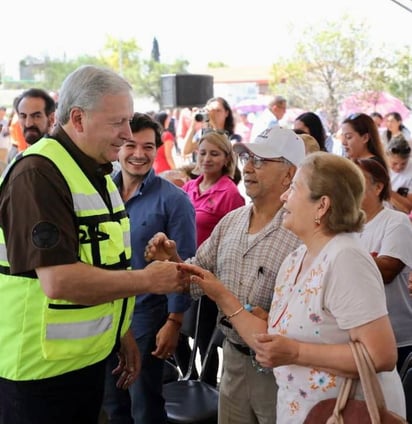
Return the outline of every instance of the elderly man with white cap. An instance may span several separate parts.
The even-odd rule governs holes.
[[[243,174],[246,193],[251,199],[251,203],[227,214],[217,225],[211,235],[198,249],[195,256],[185,262],[197,265],[214,273],[238,298],[246,309],[256,314],[265,314],[270,308],[276,277],[280,266],[286,256],[301,244],[295,235],[281,226],[283,210],[280,195],[288,189],[298,166],[305,156],[304,141],[291,130],[279,127],[273,127],[260,134],[253,143],[235,143],[234,149],[243,165]],[[273,424],[276,420],[276,402],[277,388],[273,374],[260,367],[247,345],[232,327],[230,321],[231,316],[225,317],[220,313],[218,317],[218,323],[226,337],[223,349],[223,372],[220,385],[219,412],[219,424]],[[163,233],[157,233],[146,248],[146,259],[167,259],[181,261],[177,254],[174,243],[167,239]],[[189,292],[194,299],[199,298],[203,293],[198,285],[192,284]]]

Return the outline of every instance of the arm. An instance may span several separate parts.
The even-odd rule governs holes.
[[[391,283],[397,275],[401,272],[405,265],[401,260],[388,256],[381,256],[373,257],[381,273],[384,283],[387,284]]]
[[[412,228],[408,219],[404,214],[390,210],[386,210],[386,219],[381,226],[381,236],[375,236],[375,240],[371,240],[368,246],[377,250],[376,254],[371,254],[381,274],[385,284],[391,283],[403,270],[405,266],[412,267]]]
[[[348,344],[323,344],[307,343],[281,336],[267,334],[267,322],[241,309],[242,306],[235,296],[228,290],[212,274],[194,265],[183,264],[178,267],[191,274],[190,281],[200,285],[208,296],[217,303],[228,317],[239,310],[239,312],[231,317],[230,321],[244,340],[256,353],[256,360],[265,367],[273,367],[290,364],[319,368],[340,375],[356,376],[356,366],[352,353]],[[396,362],[396,345],[391,325],[388,316],[384,316],[364,325],[349,330],[351,339],[361,341],[366,347],[373,361],[378,372],[392,370]]]
[[[245,310],[235,295],[225,287],[223,283],[219,280],[210,272],[196,265],[184,264],[180,264],[178,268],[189,274],[191,283],[197,284],[201,287],[205,294],[215,301],[223,313],[236,329],[241,337],[248,345],[253,346],[255,333],[267,332],[267,321],[265,316],[260,308],[256,311],[256,315]]]
[[[407,195],[408,196],[403,196],[396,192],[392,190],[390,200],[393,205],[396,209],[406,213],[410,213],[412,209],[412,193]]]
[[[138,294],[149,293],[162,294],[172,292],[183,292],[184,284],[177,271],[176,264],[169,262],[154,262],[142,270],[106,270],[78,262],[72,264],[60,265],[36,268],[36,272],[45,294],[52,299],[62,299],[76,303],[88,305],[100,304],[121,298],[134,296]]]
[[[186,156],[190,154],[197,149],[197,143],[198,142],[194,141],[194,136],[196,132],[195,126],[194,124],[194,120],[193,120],[186,134],[184,139],[183,152],[182,152],[184,156]]]
[[[338,375],[352,377],[357,375],[357,369],[349,344],[318,344],[302,342],[277,335],[258,334],[254,346],[256,353],[256,359],[264,366],[270,367],[291,364],[322,369]],[[390,371],[394,368],[396,361],[396,343],[388,316],[384,316],[366,324],[349,330],[351,340],[362,342],[368,350],[377,372]]]
[[[173,153],[172,155],[174,145],[173,142],[174,141],[167,141],[164,145],[165,156],[168,163],[171,169],[175,169],[176,167],[174,162]]]
[[[12,274],[18,274],[34,270],[46,295],[54,299],[62,299],[86,305],[93,305],[148,292],[165,293],[182,291],[184,286],[173,263],[155,263],[143,270],[130,271],[126,270],[109,270],[91,266],[77,260],[79,246],[78,231],[72,209],[72,199],[68,190],[61,189],[68,187],[49,159],[36,157],[21,160],[12,171],[14,178],[12,187],[8,186],[10,195],[2,204],[3,211],[2,222],[7,242],[7,250]],[[16,215],[11,212],[18,207],[25,211],[24,219],[16,220]],[[33,228],[39,228],[46,223],[46,230],[40,237],[34,234]],[[53,199],[53,207],[50,207],[50,199]],[[21,255],[21,250],[25,249],[25,255]],[[23,191],[26,196],[20,196]],[[150,281],[157,281],[152,285]]]
[[[174,353],[178,343],[180,330],[182,324],[183,318],[183,313],[170,313],[165,323],[162,327],[158,332],[156,336],[156,349],[151,353],[155,356],[161,359],[166,359]]]

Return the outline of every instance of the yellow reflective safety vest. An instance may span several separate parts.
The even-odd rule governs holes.
[[[63,374],[70,371],[80,369],[102,360],[110,354],[116,342],[130,326],[134,304],[134,297],[92,306],[75,304],[67,301],[50,299],[45,295],[37,278],[10,275],[10,270],[3,231],[0,227],[0,377],[12,380],[36,380]],[[79,261],[106,269],[127,269],[130,263],[130,243],[129,220],[119,193],[110,176],[106,176],[107,186],[112,206],[110,210],[94,187],[71,156],[58,141],[50,139],[42,139],[25,151],[19,161],[30,155],[40,155],[50,159],[57,167],[66,181],[72,194],[74,212],[77,217],[79,236]],[[7,180],[8,169],[0,186]]]

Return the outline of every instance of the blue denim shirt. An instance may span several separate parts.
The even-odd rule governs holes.
[[[187,194],[181,189],[165,179],[155,175],[152,168],[145,178],[141,186],[125,204],[130,219],[132,255],[131,264],[133,269],[143,269],[147,264],[144,258],[144,249],[150,238],[157,232],[164,232],[168,237],[176,242],[178,253],[182,259],[194,256],[196,249],[196,237],[195,214],[194,208]],[[146,294],[137,296],[132,328],[136,338],[148,333],[155,324],[159,322],[159,315],[164,315],[170,312],[183,312],[190,306],[191,300],[190,295],[175,294],[163,295]],[[116,185],[120,188],[122,184],[122,175],[119,171],[113,178]]]

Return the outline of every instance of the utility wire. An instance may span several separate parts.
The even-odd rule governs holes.
[[[391,0],[391,1],[400,6],[411,13],[412,13],[412,9],[409,8],[400,2],[396,0]]]

